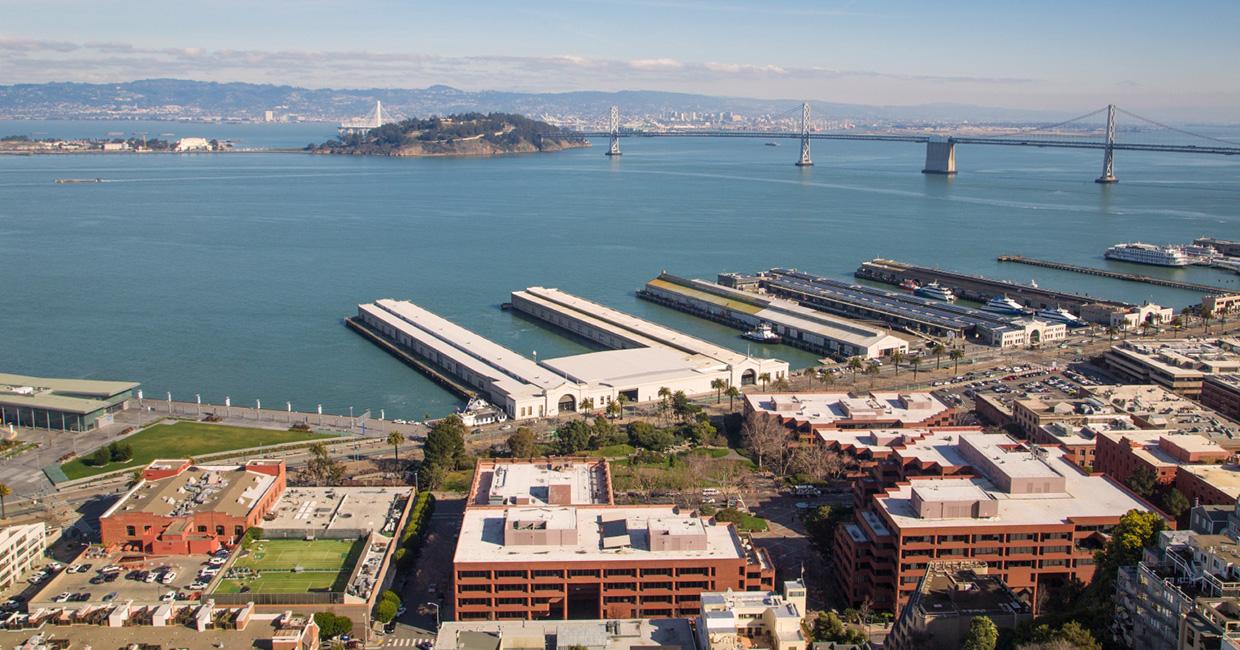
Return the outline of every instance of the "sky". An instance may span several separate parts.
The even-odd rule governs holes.
[[[661,90],[748,97],[804,99],[882,105],[952,103],[1082,112],[1110,103],[1147,111],[1198,109],[1213,116],[1240,120],[1240,2],[1229,0],[950,1],[742,0],[474,0],[467,2],[375,0],[0,0],[0,84],[58,81],[113,82],[157,77],[284,84],[311,87],[423,87],[439,83],[470,90],[562,91],[579,90]]]

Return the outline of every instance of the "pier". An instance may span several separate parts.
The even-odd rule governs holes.
[[[909,264],[887,259],[876,258],[862,264],[853,275],[858,278],[897,286],[908,279],[923,285],[935,282],[952,290],[959,298],[984,303],[997,295],[1004,295],[1032,309],[1057,308],[1062,307],[1078,313],[1083,305],[1098,305],[1114,310],[1123,310],[1131,306],[1126,303],[1028,285]]]
[[[1234,291],[1222,287],[1165,279],[1142,275],[1132,274],[1059,262],[1031,258],[1015,255],[1002,255],[997,258],[998,261],[1016,263],[1084,274],[1132,282],[1139,282],[1208,294],[1226,294]]]

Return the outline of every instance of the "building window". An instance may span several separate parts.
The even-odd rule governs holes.
[[[197,528],[197,532],[202,533],[206,533],[207,531],[207,526],[205,525],[198,525]]]
[[[128,525],[130,526],[126,526],[126,535],[130,537],[136,536],[136,527],[132,525]]]

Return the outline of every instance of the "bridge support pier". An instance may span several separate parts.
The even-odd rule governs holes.
[[[952,175],[957,174],[954,147],[954,142],[949,139],[932,139],[927,142],[925,165],[922,171],[923,174]]]
[[[1119,181],[1114,174],[1114,150],[1116,126],[1115,123],[1115,113],[1116,109],[1115,105],[1111,104],[1107,106],[1106,145],[1104,151],[1103,174],[1094,181],[1100,184],[1112,184]]]
[[[619,113],[617,105],[610,108],[609,124],[610,128],[610,135],[609,150],[604,154],[607,156],[622,156],[619,141]]]
[[[799,167],[806,167],[813,166],[809,134],[810,114],[810,106],[808,102],[804,102],[802,107],[801,130],[801,151],[799,159],[795,164]]]

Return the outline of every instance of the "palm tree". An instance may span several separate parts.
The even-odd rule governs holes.
[[[1172,319],[1171,324],[1172,329],[1178,334],[1179,331],[1183,329],[1184,325],[1183,317],[1177,316]]]
[[[399,473],[399,444],[405,440],[404,435],[397,431],[391,431],[388,435],[386,439],[387,444],[394,446],[394,463]]]
[[[661,415],[665,416],[670,408],[670,401],[673,394],[669,387],[663,386],[665,387],[660,387],[657,393],[661,400],[658,409]]]
[[[913,371],[914,377],[914,381],[917,382],[917,376],[918,370],[921,360],[920,356],[912,356],[909,360],[909,364]]]
[[[725,387],[726,389],[727,383],[723,379],[717,378],[710,381],[710,387],[716,390],[717,394],[717,404],[721,403],[722,392]]]
[[[834,381],[834,375],[825,368],[820,368],[818,371],[819,378],[824,387],[829,387]]]
[[[1113,326],[1108,326],[1106,329],[1106,333],[1108,336],[1108,340],[1114,341],[1115,336],[1119,331],[1117,327]]]
[[[1203,310],[1201,314],[1201,318],[1203,323],[1204,333],[1208,335],[1209,333],[1209,324],[1213,317],[1213,315],[1210,310]]]
[[[7,518],[5,507],[5,498],[13,493],[11,489],[7,484],[0,483],[0,520]]]
[[[876,362],[867,363],[863,373],[866,375],[871,376],[870,385],[871,389],[873,387],[874,381],[873,377],[878,375],[882,367]]]
[[[898,376],[900,362],[904,360],[907,356],[907,354],[899,350],[893,350],[890,356],[890,358],[894,365],[894,375]]]
[[[734,385],[730,385],[725,391],[725,395],[729,397],[729,411],[733,411],[733,401],[741,395],[741,391]]]
[[[593,398],[584,398],[580,403],[580,410],[583,414],[583,417],[588,418],[594,409],[595,405]]]
[[[953,372],[958,374],[958,368],[960,360],[964,357],[964,352],[959,348],[953,348],[949,353],[949,357],[954,363],[954,370]]]
[[[622,406],[619,400],[623,399],[622,395],[619,399],[609,401],[606,407],[606,412],[609,416],[614,418],[622,414]]]
[[[616,401],[619,406],[619,419],[623,419],[625,405],[629,402],[629,398],[623,393],[618,396]]]
[[[932,354],[935,356],[936,362],[936,370],[941,368],[941,356],[947,351],[943,343],[935,342],[931,349]]]
[[[771,376],[769,372],[764,372],[759,375],[758,378],[762,383],[764,392],[766,390],[768,382],[771,380]]]
[[[852,371],[853,377],[853,383],[855,386],[857,379],[857,372],[864,370],[864,364],[861,357],[857,356],[853,356],[848,359],[847,364],[847,368]]]

